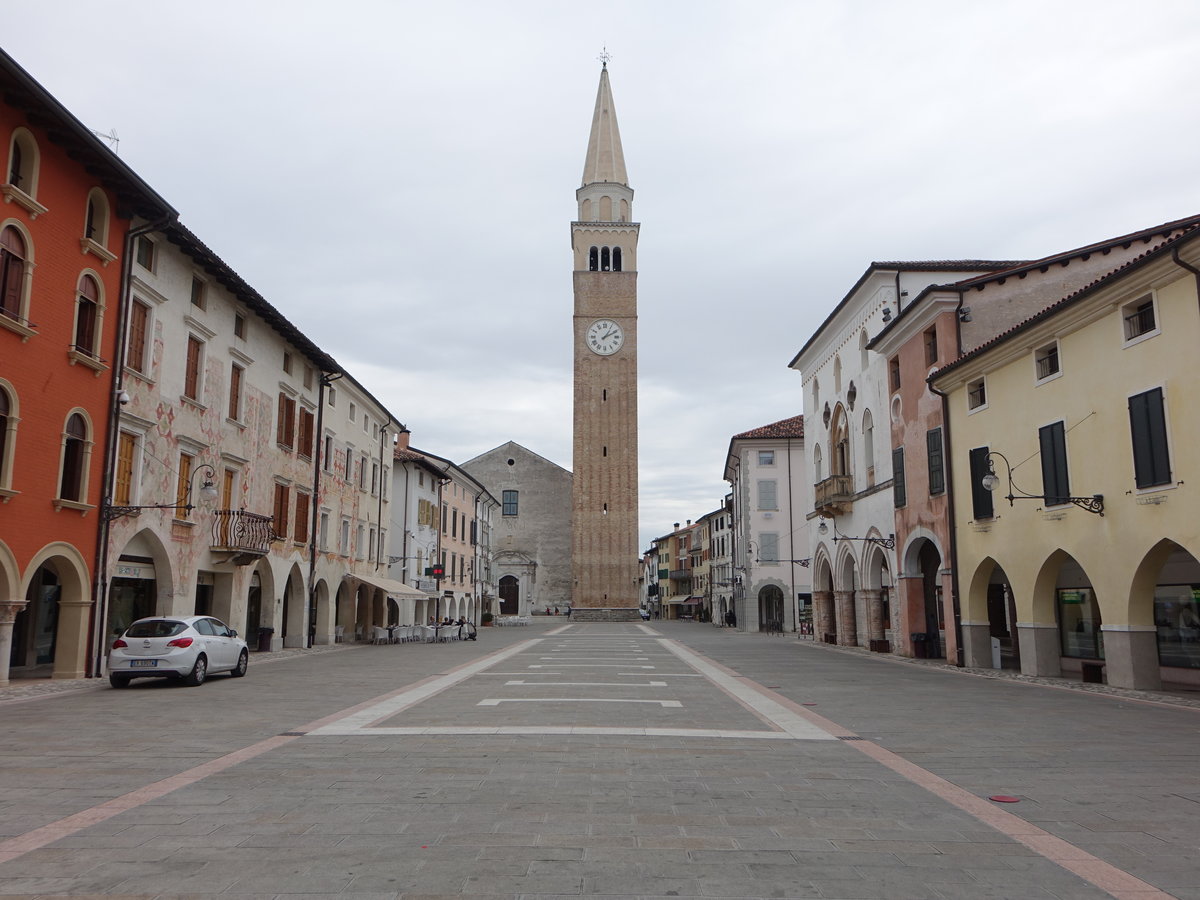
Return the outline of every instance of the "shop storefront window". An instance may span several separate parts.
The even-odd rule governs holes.
[[[1084,587],[1062,588],[1057,591],[1057,602],[1059,614],[1059,623],[1063,656],[1088,659],[1104,659],[1104,652],[1099,609],[1091,589]]]
[[[1169,667],[1200,668],[1200,585],[1158,585],[1155,590],[1154,611],[1160,665]]]

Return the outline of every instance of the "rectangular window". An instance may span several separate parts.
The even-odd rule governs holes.
[[[773,466],[775,463],[775,454],[773,450],[760,450],[758,453],[758,464],[761,466]]]
[[[926,365],[934,365],[938,360],[938,351],[936,327],[930,327],[923,335]]]
[[[315,420],[314,414],[306,408],[299,408],[299,426],[297,444],[298,453],[305,458],[312,458],[314,440]]]
[[[1086,587],[1058,588],[1057,595],[1062,656],[1087,659],[1103,659],[1103,649],[1099,609],[1091,589]]]
[[[314,377],[313,374],[313,367],[306,365],[304,366],[303,385],[306,390],[312,390]]]
[[[133,493],[133,482],[137,443],[135,435],[127,432],[120,432],[113,499],[115,505],[131,505]]]
[[[458,525],[458,512],[456,509],[451,511],[451,536],[457,539]]]
[[[296,410],[296,404],[295,399],[281,392],[278,401],[277,436],[277,442],[280,446],[290,450],[294,449],[294,445]]]
[[[319,535],[319,549],[322,551],[328,551],[329,514],[323,511],[320,516]]]
[[[134,299],[130,308],[129,340],[125,363],[128,368],[142,374],[146,373],[147,343],[150,314],[150,307]]]
[[[1154,620],[1156,624],[1159,662],[1162,666],[1196,669],[1200,668],[1200,584],[1184,584],[1166,585],[1160,584],[1155,587],[1154,600]]]
[[[274,493],[273,528],[276,537],[285,539],[288,532],[289,499],[290,491],[288,485],[276,484]]]
[[[246,336],[245,317],[239,313],[235,313],[234,320],[234,334],[236,338],[244,340]]]
[[[373,526],[369,529],[368,538],[368,552],[367,557],[369,561],[373,561],[375,559],[376,547],[376,531]]]
[[[942,438],[942,430],[940,427],[927,431],[927,452],[928,462],[929,492],[931,496],[943,493],[945,489],[944,462]]]
[[[360,559],[363,559],[365,555],[365,530],[363,525],[359,525],[356,530],[355,537],[355,556]]]
[[[333,461],[334,457],[333,444],[333,439],[332,435],[326,435],[324,441],[322,465],[325,472],[330,473],[333,471]]]
[[[298,543],[306,543],[309,537],[310,499],[309,494],[297,492],[295,507],[295,517],[293,533],[293,540]]]
[[[378,493],[379,481],[379,468],[378,463],[373,461],[371,468],[371,485],[370,489],[373,496]]]
[[[244,370],[242,366],[235,363],[231,367],[230,388],[229,392],[228,417],[237,422],[240,418],[240,405],[242,378]]]
[[[359,489],[365,492],[367,483],[367,468],[368,458],[366,454],[363,454],[360,461],[358,472],[358,483]]]
[[[1063,422],[1057,422],[1039,429],[1039,437],[1044,499],[1048,506],[1064,505],[1070,495],[1065,439],[1065,430]]]
[[[898,358],[892,358],[889,362],[889,381],[891,393],[899,390],[901,385],[900,372],[900,364]]]
[[[980,408],[986,405],[987,400],[985,383],[984,379],[981,378],[968,383],[967,388],[968,409],[972,410]]]
[[[187,398],[194,400],[199,400],[203,342],[194,336],[189,335],[187,347],[184,393]]]
[[[230,510],[234,508],[233,502],[236,473],[234,469],[223,469],[223,475],[221,493],[221,509]]]
[[[205,285],[204,281],[198,277],[193,276],[191,286],[191,304],[202,310],[206,308]]]
[[[340,555],[345,556],[349,556],[350,550],[349,546],[350,536],[350,523],[348,519],[342,519],[339,548]]]
[[[519,492],[515,490],[504,490],[502,493],[502,516],[518,516],[518,506]]]
[[[894,507],[899,508],[906,506],[906,492],[905,475],[904,448],[900,447],[893,450],[892,458],[893,470],[893,481]]]
[[[1171,474],[1163,390],[1156,388],[1130,397],[1128,403],[1132,439],[1136,486],[1141,489],[1171,483]]]
[[[777,496],[777,481],[773,480],[761,480],[757,481],[758,501],[757,509],[761,510],[774,510],[778,509]]]
[[[443,503],[441,506],[441,529],[443,534],[448,534],[448,514],[447,516],[448,509],[447,504]]]
[[[1035,351],[1035,367],[1037,380],[1043,380],[1060,373],[1058,343],[1052,343]]]
[[[779,559],[778,546],[778,533],[762,533],[759,537],[760,552],[759,553],[759,562],[765,564],[777,564]]]
[[[282,367],[284,373],[289,375],[292,374],[292,358],[291,354],[285,351],[283,354]]]
[[[969,454],[969,464],[973,509],[973,517],[978,520],[994,517],[993,497],[992,492],[984,486],[983,478],[989,473],[988,455],[990,449],[986,446],[972,449]]]
[[[144,235],[138,238],[136,249],[136,261],[138,265],[147,270],[152,271],[154,266],[155,247],[154,242]]]
[[[175,519],[189,519],[190,515],[187,509],[188,501],[188,493],[193,467],[194,457],[186,453],[180,454],[177,476]]]
[[[1149,333],[1156,330],[1156,320],[1153,299],[1151,295],[1147,295],[1131,303],[1125,305],[1122,310],[1125,338],[1128,341]]]
[[[354,422],[356,419],[356,404],[352,402],[349,405],[349,421]]]

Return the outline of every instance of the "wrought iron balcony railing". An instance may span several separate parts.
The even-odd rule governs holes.
[[[244,510],[219,509],[213,511],[212,542],[212,549],[262,557],[267,554],[275,537],[272,517],[248,512]]]

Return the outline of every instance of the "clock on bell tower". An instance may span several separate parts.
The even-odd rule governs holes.
[[[577,190],[578,216],[571,226],[574,261],[574,385],[572,519],[572,617],[580,621],[638,621],[639,593],[636,291],[638,224],[630,220],[634,191],[629,187],[605,59],[601,73],[581,187]]]

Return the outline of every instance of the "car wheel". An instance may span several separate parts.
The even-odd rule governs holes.
[[[207,661],[205,656],[202,654],[197,658],[193,668],[188,675],[184,677],[184,683],[190,686],[198,686],[204,683],[207,673]]]
[[[245,677],[248,667],[248,654],[247,650],[243,649],[239,656],[237,664],[234,669],[230,672],[231,677]]]
[[[115,673],[110,673],[109,679],[111,687],[118,689],[127,687],[131,680],[128,676],[122,675]]]

